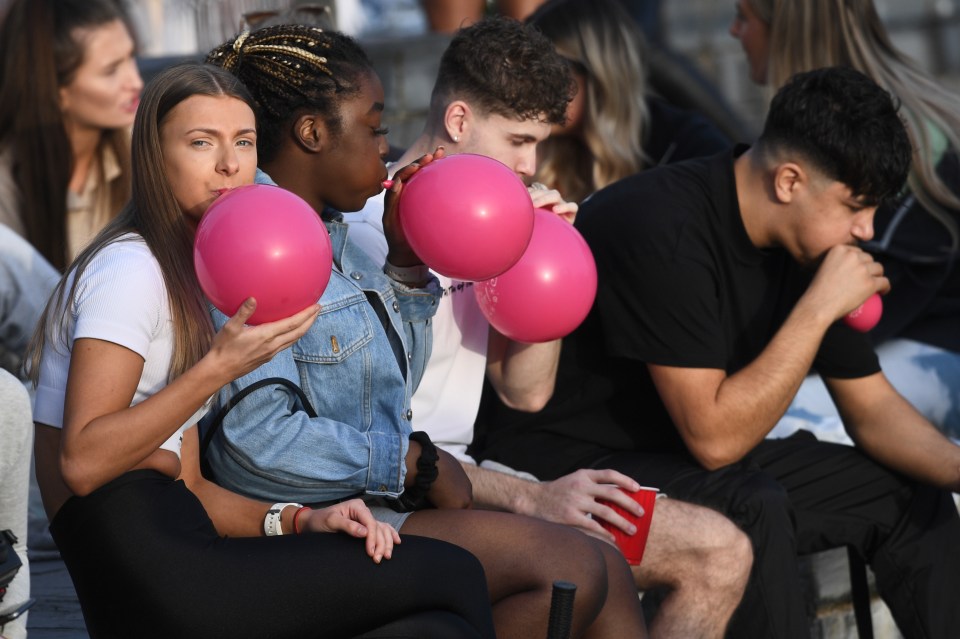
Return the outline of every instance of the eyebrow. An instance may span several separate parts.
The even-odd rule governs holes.
[[[211,135],[219,135],[221,132],[217,129],[197,127],[186,131],[185,130],[184,135],[198,132],[201,133],[205,133]],[[257,133],[255,128],[245,128],[237,131],[237,134],[244,135],[253,134]]]

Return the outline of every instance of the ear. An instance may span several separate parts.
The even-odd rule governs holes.
[[[785,162],[775,166],[773,170],[773,193],[778,202],[785,204],[792,202],[810,184],[810,176],[799,163],[792,162]]]
[[[472,110],[468,104],[461,100],[455,100],[448,105],[444,113],[444,128],[450,140],[454,142],[459,142],[464,139],[470,128],[470,124],[473,116]]]
[[[298,145],[307,152],[312,153],[318,153],[324,150],[324,146],[327,144],[329,136],[325,123],[319,115],[310,113],[302,115],[296,119],[291,130]]]

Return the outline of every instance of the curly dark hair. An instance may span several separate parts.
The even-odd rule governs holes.
[[[872,206],[897,195],[905,184],[910,167],[912,149],[904,123],[898,113],[899,105],[890,94],[865,75],[853,69],[844,67],[829,67],[796,74],[774,95],[763,131],[755,147],[761,155],[775,155],[784,150],[800,154],[831,179],[841,182],[866,204]]]
[[[486,18],[457,32],[442,56],[431,99],[431,110],[442,109],[445,102],[461,97],[486,112],[521,120],[540,118],[551,124],[562,124],[565,120],[566,107],[577,89],[567,64],[556,51],[553,43],[534,28],[509,18],[497,16]]]
[[[354,39],[341,33],[303,25],[277,25],[242,34],[209,52],[206,62],[229,70],[247,86],[258,106],[258,153],[261,162],[269,162],[276,154],[289,123],[305,112],[319,113],[334,137],[342,130],[340,107],[341,100],[359,93],[362,79],[374,70],[370,59]]]

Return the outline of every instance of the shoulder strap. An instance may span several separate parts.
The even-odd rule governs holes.
[[[287,379],[278,377],[273,377],[260,380],[244,388],[231,398],[229,402],[222,407],[210,423],[207,430],[202,439],[200,447],[200,458],[201,464],[204,468],[204,475],[209,476],[205,465],[206,453],[214,436],[220,428],[228,412],[251,393],[265,386],[274,385],[281,385],[285,387],[296,396],[304,412],[312,418],[318,415],[310,403],[303,390],[293,382]]]

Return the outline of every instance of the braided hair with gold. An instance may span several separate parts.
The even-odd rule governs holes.
[[[206,61],[229,71],[241,80],[253,96],[258,106],[258,152],[261,162],[269,162],[276,152],[289,122],[307,111],[319,114],[334,135],[341,131],[340,104],[343,99],[359,92],[362,79],[373,70],[372,63],[357,41],[341,33],[303,25],[277,25],[242,34],[209,52]]]

